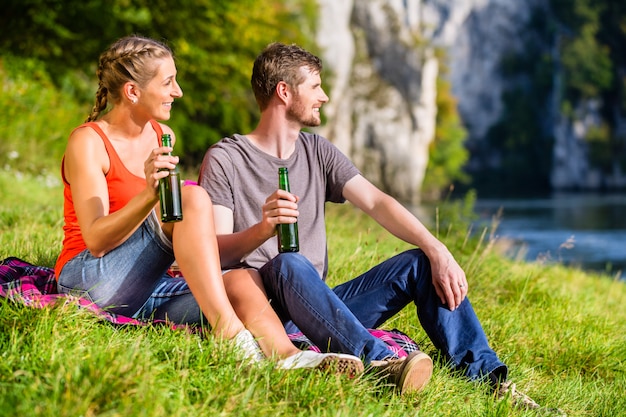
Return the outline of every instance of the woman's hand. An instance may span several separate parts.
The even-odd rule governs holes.
[[[173,156],[168,154],[174,149],[170,147],[159,147],[152,150],[144,164],[144,170],[147,186],[152,192],[154,196],[158,195],[159,180],[168,176],[170,170],[174,169],[179,162],[179,156]]]

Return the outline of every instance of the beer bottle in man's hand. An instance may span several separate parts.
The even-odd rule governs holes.
[[[280,253],[289,252],[299,252],[298,224],[297,223],[281,224],[277,224],[278,246],[278,250]],[[278,169],[279,179],[279,188],[286,191],[290,192],[290,189],[288,175],[288,170],[285,166]]]

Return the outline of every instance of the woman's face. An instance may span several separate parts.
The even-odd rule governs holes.
[[[150,117],[159,120],[168,120],[170,117],[170,112],[174,99],[182,97],[183,93],[176,80],[176,67],[173,59],[170,57],[158,60],[158,70],[155,76],[145,87],[140,89],[141,95],[137,103],[150,114]]]

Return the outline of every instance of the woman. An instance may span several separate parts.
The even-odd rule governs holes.
[[[184,186],[182,193],[184,220],[174,223],[160,223],[158,184],[178,162],[178,157],[163,155],[173,149],[159,145],[161,133],[169,133],[174,141],[173,130],[155,120],[169,120],[172,103],[184,94],[176,80],[176,69],[172,52],[166,45],[148,38],[129,36],[119,40],[101,55],[97,72],[99,84],[94,108],[84,124],[77,127],[70,135],[62,163],[62,176],[64,184],[64,215],[65,219],[63,248],[55,267],[59,291],[79,295],[112,312],[140,319],[156,318],[178,323],[200,323],[206,320],[217,337],[233,340],[243,357],[258,361],[267,356],[274,356],[282,368],[325,368],[334,363],[339,370],[355,373],[362,370],[361,360],[353,356],[321,354],[298,350],[289,340],[279,319],[270,307],[260,284],[250,289],[248,299],[237,298],[238,313],[233,309],[224,286],[210,200],[206,192],[198,186]],[[240,269],[227,272],[230,281],[259,282],[256,271]],[[172,278],[166,273],[175,258],[184,278]],[[237,313],[247,319],[251,332],[247,330]],[[111,109],[104,113],[110,101]]]

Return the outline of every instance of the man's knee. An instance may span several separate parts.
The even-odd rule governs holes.
[[[401,253],[402,254],[396,255],[401,258],[403,262],[409,265],[423,267],[430,267],[429,261],[426,255],[422,250],[418,248],[414,248]]]
[[[296,252],[287,252],[283,253],[279,253],[274,259],[274,261],[281,265],[296,265],[308,262],[307,258],[300,254]]]
[[[396,278],[406,280],[406,286],[415,296],[417,292],[425,293],[427,288],[432,287],[432,275],[429,261],[425,253],[420,249],[412,249],[401,253],[393,258],[393,268],[397,271]]]
[[[271,260],[260,269],[260,273],[264,283],[274,282],[273,283],[290,280],[307,279],[313,274],[317,275],[317,272],[309,260],[305,257],[298,253],[281,253]]]
[[[304,270],[315,269],[311,263],[307,258],[302,255],[298,253],[293,253],[280,253],[268,263],[272,269],[280,271]]]

